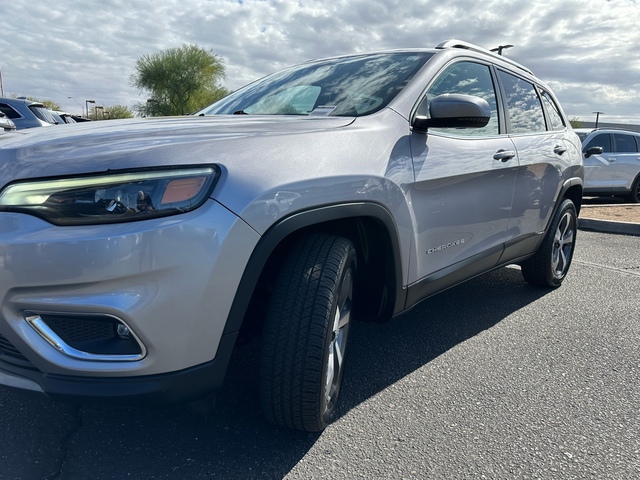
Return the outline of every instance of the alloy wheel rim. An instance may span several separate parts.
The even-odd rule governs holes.
[[[552,269],[556,278],[561,278],[567,272],[570,263],[573,250],[575,238],[575,224],[573,215],[569,212],[565,212],[559,223],[555,233],[552,254]]]
[[[348,329],[351,318],[353,285],[353,278],[351,269],[348,269],[345,273],[339,289],[336,311],[333,320],[331,338],[329,346],[327,365],[327,372],[325,386],[325,412],[333,409],[339,389],[342,372],[344,365],[344,359]]]

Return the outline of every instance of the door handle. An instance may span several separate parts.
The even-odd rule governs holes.
[[[516,155],[515,151],[509,150],[499,149],[493,156],[494,160],[499,160],[503,162],[506,162],[516,156]]]
[[[557,145],[554,149],[554,153],[561,155],[565,153],[567,149],[566,148],[559,145]]]

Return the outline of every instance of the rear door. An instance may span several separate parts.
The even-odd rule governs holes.
[[[617,132],[612,134],[614,143],[615,157],[615,163],[613,164],[612,181],[613,192],[627,191],[631,189],[634,180],[640,172],[640,157],[639,144],[640,136],[636,136],[628,133]]]
[[[580,155],[573,146],[564,141],[568,130],[550,94],[538,88],[530,81],[503,70],[498,70],[498,77],[503,90],[506,104],[509,135],[514,143],[517,151],[519,168],[516,183],[516,193],[508,229],[508,239],[523,239],[528,236],[533,236],[545,230],[548,223],[561,187],[561,175],[572,163],[572,156]],[[545,107],[548,113],[549,126],[545,117]]]

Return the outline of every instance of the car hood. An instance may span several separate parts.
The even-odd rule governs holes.
[[[255,141],[262,139],[271,145],[278,143],[277,136],[307,134],[343,127],[353,122],[353,117],[315,117],[230,115],[211,117],[169,117],[103,121],[9,133],[0,136],[0,188],[12,181],[29,178],[48,177],[76,174],[96,173],[120,169],[181,164],[217,163],[221,155],[227,161],[239,161],[247,156],[238,154],[241,144],[236,140],[243,139],[255,146]]]

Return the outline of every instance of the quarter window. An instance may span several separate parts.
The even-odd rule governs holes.
[[[532,133],[545,131],[546,127],[541,103],[534,85],[520,78],[499,70],[499,77],[505,92],[511,133]]]
[[[475,136],[498,135],[499,131],[498,111],[495,90],[489,67],[485,65],[469,62],[461,62],[448,67],[435,81],[429,89],[426,97],[419,109],[420,114],[428,114],[430,102],[436,97],[443,94],[463,94],[476,96],[482,98],[488,102],[491,112],[490,120],[485,127],[456,129],[452,128],[433,128],[429,131],[440,131],[455,135]]]
[[[558,130],[562,130],[565,128],[565,124],[559,109],[553,100],[547,92],[543,91],[541,93],[542,104],[543,103],[546,110],[550,125],[548,129]]]

